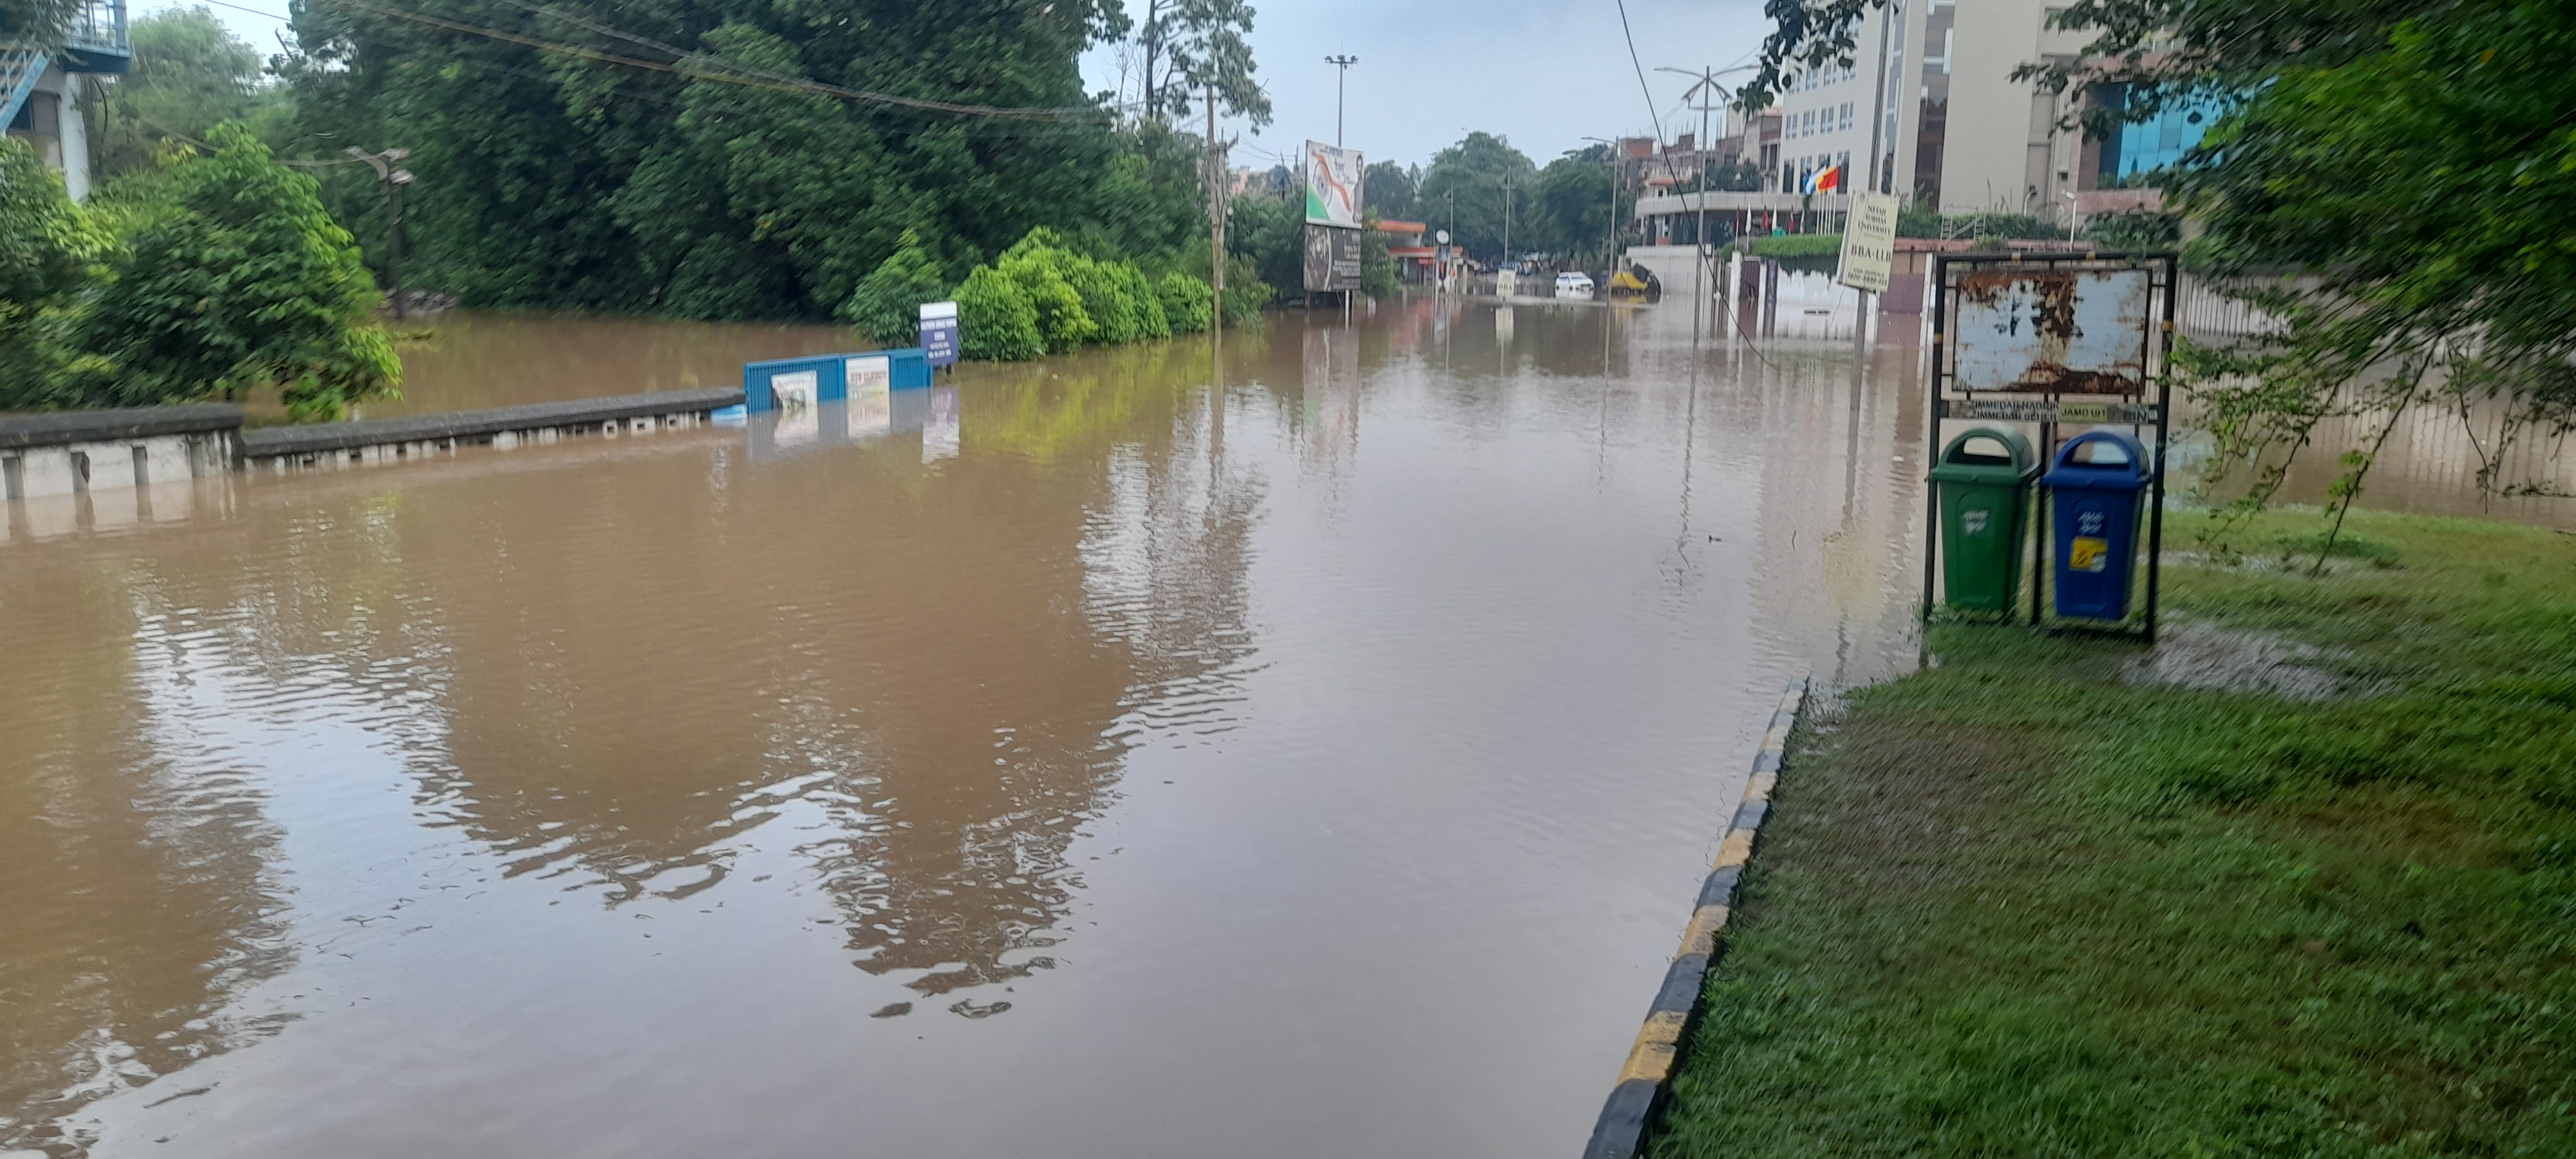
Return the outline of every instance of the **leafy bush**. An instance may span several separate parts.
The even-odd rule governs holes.
[[[2180,218],[2176,215],[2161,212],[2134,211],[2098,216],[2084,230],[2089,238],[2107,248],[2126,251],[2147,251],[2173,248],[2181,242]]]
[[[64,308],[93,276],[93,264],[110,245],[67,194],[60,179],[44,167],[26,142],[0,137],[0,409],[42,409],[77,402],[63,391],[62,380],[69,352],[59,340]]]
[[[1039,358],[1047,352],[1038,310],[1020,282],[991,266],[978,266],[953,293],[959,309],[961,356],[977,360],[1015,361]]]
[[[860,280],[849,299],[837,311],[840,321],[867,337],[884,344],[908,344],[917,338],[920,304],[941,300],[948,282],[937,258],[921,242],[917,232],[906,230],[896,251]]]
[[[1062,247],[1055,232],[1040,226],[1005,251],[993,268],[1019,286],[1036,312],[1040,333],[1047,353],[1066,352],[1097,338],[1101,325],[1092,317],[1079,291],[1068,275],[1073,254]]]
[[[395,392],[400,364],[372,314],[381,297],[349,234],[332,221],[318,199],[315,179],[281,166],[246,128],[229,122],[209,132],[212,156],[184,155],[150,187],[155,195],[132,215],[115,273],[87,304],[76,330],[77,343],[103,360],[72,385],[89,405],[145,405],[212,396],[235,397],[252,388],[276,385],[295,421],[336,420],[350,403]]]
[[[1165,274],[1155,287],[1156,292],[1172,333],[1177,334],[1204,332],[1213,319],[1212,289],[1205,280],[1178,269]]]

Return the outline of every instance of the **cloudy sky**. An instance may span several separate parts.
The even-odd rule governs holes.
[[[1689,79],[1655,69],[1721,67],[1749,60],[1767,26],[1759,0],[1624,0],[1637,51],[1632,65],[1618,0],[1254,0],[1256,74],[1272,97],[1275,120],[1257,135],[1239,125],[1238,166],[1297,155],[1304,139],[1333,140],[1336,69],[1322,58],[1344,53],[1360,58],[1349,70],[1344,142],[1374,160],[1420,163],[1473,128],[1502,135],[1541,164],[1593,136],[1646,135],[1659,117],[1670,135],[1687,115],[1695,132],[1698,114],[1681,111]],[[1093,90],[1118,88],[1117,52],[1104,47],[1085,56],[1085,73]],[[1642,64],[1654,106],[1640,86],[1636,64]],[[1142,0],[1129,0],[1130,13],[1142,13]]]
[[[1238,166],[1294,159],[1304,139],[1333,139],[1336,70],[1322,58],[1345,53],[1360,58],[1349,70],[1344,141],[1373,159],[1420,163],[1473,128],[1503,135],[1541,164],[1593,136],[1644,135],[1660,117],[1667,136],[1696,125],[1697,115],[1681,108],[1688,79],[1656,68],[1726,67],[1749,59],[1766,27],[1759,0],[1624,0],[1637,51],[1634,65],[1621,26],[1620,0],[1254,0],[1256,72],[1272,97],[1276,119],[1259,133],[1236,124]],[[286,0],[237,0],[212,8],[240,36],[265,52],[274,52]],[[1085,55],[1084,72],[1094,91],[1120,87],[1119,52],[1112,45]],[[134,0],[135,15],[174,6],[166,0]],[[1646,89],[1641,91],[1636,65],[1645,69]],[[1128,0],[1131,12],[1141,12],[1142,0]]]

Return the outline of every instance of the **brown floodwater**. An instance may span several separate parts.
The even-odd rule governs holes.
[[[463,453],[423,465],[210,481],[0,549],[0,1149],[60,1156],[1565,1155],[1578,1150],[1652,996],[1784,680],[1854,681],[1909,663],[1914,406],[1898,372],[1856,393],[1841,351],[1692,354],[1686,312],[1412,302],[1349,325],[1291,314],[1227,340],[1219,373],[1203,340],[966,371],[877,415]],[[543,363],[548,383],[600,394],[689,382],[631,325],[578,356],[455,354],[459,366]],[[502,325],[505,346],[539,352],[525,321]],[[528,400],[469,384],[454,404]]]

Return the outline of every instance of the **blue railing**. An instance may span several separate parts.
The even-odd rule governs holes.
[[[127,10],[124,0],[93,0],[86,7],[80,20],[74,23],[66,39],[66,47],[76,51],[123,58],[131,55]]]

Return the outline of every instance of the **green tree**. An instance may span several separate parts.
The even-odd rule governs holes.
[[[1512,147],[1506,139],[1477,130],[1435,156],[1423,178],[1418,198],[1431,225],[1452,230],[1454,241],[1476,257],[1491,259],[1503,257],[1507,212],[1515,234],[1511,240],[1515,249],[1536,248],[1526,244],[1526,217],[1537,170],[1529,158]]]
[[[263,60],[250,45],[234,37],[210,9],[201,6],[161,10],[133,21],[130,31],[133,56],[129,70],[104,86],[96,103],[92,143],[93,162],[102,177],[147,169],[173,141],[201,140],[217,122],[248,119],[274,101],[277,92],[260,88]]]
[[[81,16],[86,6],[86,0],[0,0],[0,39],[14,40],[48,50],[60,46],[66,33]]]
[[[0,410],[45,409],[78,403],[63,385],[69,353],[59,337],[64,308],[93,277],[95,264],[109,245],[68,195],[59,176],[45,166],[25,141],[0,137]]]
[[[1410,215],[1416,210],[1418,173],[1393,161],[1380,161],[1366,166],[1363,179],[1363,208],[1386,219],[1399,220],[1414,220]]]
[[[1191,151],[1162,131],[1124,130],[1084,92],[1077,58],[1094,40],[1124,32],[1124,11],[1106,0],[988,0],[963,8],[887,0],[854,0],[827,13],[741,0],[680,0],[643,6],[587,0],[524,6],[460,0],[437,16],[515,39],[470,35],[351,5],[300,5],[295,16],[299,51],[282,60],[310,161],[334,161],[341,145],[408,146],[417,180],[406,199],[406,275],[480,305],[564,307],[702,317],[830,317],[911,232],[952,270],[998,252],[1039,224],[1145,251],[1186,240],[1197,217]],[[373,237],[379,215],[371,178],[349,167],[326,172],[328,202],[360,238]],[[664,73],[594,59],[596,52],[670,65]]]
[[[1137,39],[1144,66],[1143,106],[1153,115],[1186,117],[1204,91],[1212,87],[1225,114],[1248,118],[1257,128],[1270,123],[1272,104],[1253,76],[1256,68],[1248,41],[1256,11],[1243,0],[1146,0],[1146,17],[1137,25]]]
[[[1616,175],[1607,146],[1595,145],[1561,155],[1538,174],[1530,205],[1531,243],[1562,255],[1590,262],[1596,257],[1605,269],[1616,257],[1603,248],[1611,242],[1616,226]]]
[[[2214,465],[2263,461],[2248,503],[2267,502],[2327,418],[2369,418],[2377,430],[2340,453],[2332,505],[2345,510],[2398,421],[2419,410],[2468,414],[2472,403],[2494,399],[2509,416],[2501,433],[2483,445],[2482,485],[2511,488],[2498,467],[2514,438],[2576,429],[2576,239],[2564,224],[2576,216],[2576,75],[2563,65],[2576,48],[2576,21],[2560,0],[2393,0],[2383,3],[2281,5],[2263,0],[2078,0],[2050,17],[2056,27],[2094,33],[2084,53],[2021,71],[2049,87],[2122,85],[2123,100],[2094,102],[2086,122],[2096,132],[2118,118],[2149,119],[2177,100],[2215,104],[2223,111],[2199,147],[2162,179],[2172,203],[2200,227],[2185,260],[2280,317],[2285,325],[2242,346],[2182,349],[2188,383],[2218,444]],[[1877,0],[1767,0],[1779,27],[1765,43],[1762,72],[1740,97],[1748,108],[1766,104],[1785,68],[1851,59],[1857,17]]]
[[[207,397],[238,397],[252,389],[276,386],[297,421],[339,418],[348,404],[393,393],[400,367],[383,332],[370,319],[381,298],[347,232],[333,223],[317,198],[314,179],[281,166],[245,127],[224,123],[208,133],[214,154],[187,156],[143,188],[148,204],[132,215],[113,274],[84,307],[75,335],[81,349],[101,357],[102,365],[80,377],[81,400],[91,405],[142,405]]]

